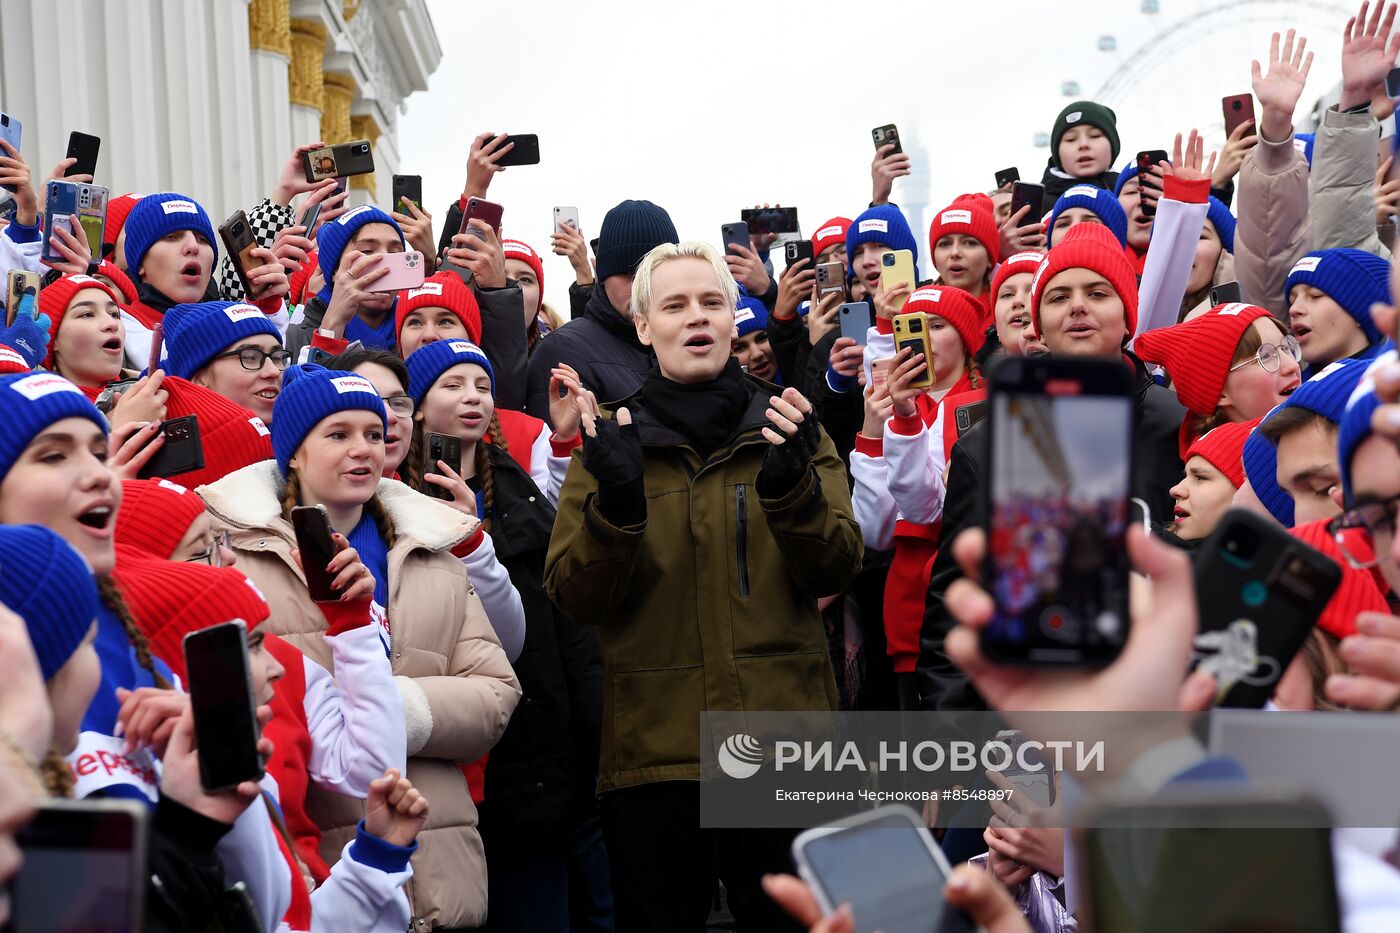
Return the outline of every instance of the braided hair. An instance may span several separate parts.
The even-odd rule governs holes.
[[[39,773],[48,796],[52,798],[61,798],[68,799],[74,796],[75,782],[72,769],[62,754],[51,745],[39,767]]]
[[[115,582],[109,576],[98,578],[99,595],[103,603],[116,617],[121,623],[127,636],[135,651],[138,664],[150,674],[156,686],[162,689],[172,689],[173,685],[155,669],[147,638],[137,625]]]
[[[473,461],[474,474],[480,480],[483,503],[483,514],[480,518],[483,529],[489,534],[491,527],[491,516],[494,505],[494,475],[488,453],[487,446],[494,447],[503,453],[509,453],[509,444],[505,436],[497,414],[494,408],[488,424],[488,434],[492,440],[489,446],[484,438],[476,444]],[[405,476],[409,485],[424,493],[430,486],[424,479],[426,468],[426,432],[420,419],[415,425],[409,454],[405,462]]]

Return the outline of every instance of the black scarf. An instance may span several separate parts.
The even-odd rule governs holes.
[[[684,437],[703,457],[707,457],[735,434],[752,395],[752,390],[737,359],[731,358],[717,379],[700,383],[688,384],[677,383],[663,376],[658,368],[651,369],[645,378],[640,395],[645,409],[663,425]]]
[[[582,315],[595,321],[613,336],[623,342],[642,349],[646,349],[640,342],[634,325],[630,319],[625,317],[613,307],[608,299],[601,280],[596,283]]]
[[[175,301],[151,285],[144,281],[136,280],[138,301],[148,307],[163,314],[176,305]],[[222,300],[222,296],[218,290],[215,279],[212,275],[204,295],[200,300],[206,301]]]

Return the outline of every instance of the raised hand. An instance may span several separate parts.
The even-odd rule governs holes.
[[[771,280],[762,262],[754,251],[739,244],[729,244],[729,252],[724,258],[734,279],[746,288],[751,296],[759,297],[767,293]]]
[[[1295,49],[1295,30],[1289,29],[1281,50],[1279,33],[1272,34],[1267,73],[1261,73],[1260,63],[1256,60],[1251,63],[1253,92],[1264,110],[1259,129],[1267,139],[1282,141],[1292,135],[1293,115],[1306,83],[1307,76],[1313,62],[1313,54],[1305,53],[1307,41],[1305,37],[1298,37]]]
[[[429,803],[407,778],[392,768],[370,783],[365,808],[365,828],[368,833],[396,846],[405,847],[410,846],[428,819]]]
[[[584,411],[596,418],[600,411],[593,393],[583,388],[580,377],[575,369],[567,364],[561,363],[552,369],[549,382],[549,408],[555,436],[560,442],[570,442],[578,436]]]
[[[1216,154],[1212,152],[1207,163],[1203,167],[1203,152],[1204,140],[1193,127],[1183,150],[1183,139],[1179,132],[1175,137],[1171,164],[1161,166],[1163,174],[1171,174],[1185,181],[1197,181],[1211,178],[1216,164]]]
[[[392,215],[401,228],[410,247],[424,254],[426,267],[430,269],[436,267],[436,242],[433,236],[432,215],[407,198],[403,196]]]
[[[1342,52],[1343,87],[1338,106],[1343,110],[1369,102],[1374,92],[1394,65],[1397,54],[1400,50],[1400,33],[1392,34],[1392,28],[1396,14],[1396,3],[1377,2],[1368,22],[1367,15],[1370,2],[1365,0],[1356,16],[1349,19],[1345,28]]]
[[[1045,241],[1045,229],[1039,218],[1028,217],[1031,204],[1022,206],[1015,214],[1010,216],[999,226],[999,235],[1002,255],[1007,256],[1024,250],[1043,249]]]
[[[285,161],[280,173],[278,182],[269,197],[272,202],[284,206],[289,206],[296,195],[308,192],[315,192],[322,188],[335,189],[335,180],[327,179],[320,182],[307,182],[302,157],[305,153],[325,147],[325,142],[319,141],[297,146]]]
[[[477,197],[481,199],[485,197],[494,174],[505,169],[497,164],[500,158],[513,149],[514,142],[506,143],[507,135],[485,132],[475,138],[470,148],[467,166],[466,181],[463,192],[463,198]]]
[[[910,417],[918,414],[915,399],[926,390],[922,387],[913,387],[910,383],[922,379],[927,369],[927,362],[922,353],[914,353],[910,347],[899,351],[894,358],[886,386],[891,399],[894,413],[904,417]]]
[[[452,246],[445,251],[445,258],[447,262],[472,272],[477,285],[482,288],[504,288],[507,283],[504,254],[495,233],[490,225],[479,219],[471,219],[468,226],[475,232],[455,234],[452,239]]]
[[[872,162],[871,168],[872,184],[872,205],[882,205],[888,203],[892,190],[894,179],[909,175],[911,171],[910,157],[906,154],[894,152],[895,144],[889,143],[878,148]]]
[[[1258,142],[1254,120],[1249,120],[1239,125],[1229,136],[1212,175],[1212,188],[1224,188],[1238,173],[1247,154]]]

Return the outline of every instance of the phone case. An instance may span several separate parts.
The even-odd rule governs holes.
[[[834,293],[846,294],[845,271],[844,265],[840,263],[822,263],[817,265],[815,282],[819,298]]]
[[[0,111],[0,137],[10,144],[17,152],[21,151],[22,124],[20,120]],[[8,191],[15,191],[14,187],[6,185],[2,187]]]
[[[33,287],[37,294],[41,288],[42,278],[36,273],[21,269],[11,269],[8,274],[5,323],[6,328],[13,325],[19,303],[22,299],[24,290],[29,287]]]
[[[470,233],[469,221],[475,219],[481,220],[491,227],[496,236],[500,238],[500,229],[503,216],[503,209],[502,205],[479,198],[473,197],[468,199],[466,210],[463,214],[463,218],[459,233]]]
[[[325,569],[336,554],[324,506],[296,506],[292,510],[293,529],[309,594],[312,600],[318,602],[333,601],[339,597],[331,585],[334,579]]]
[[[389,266],[390,272],[369,286],[368,290],[378,292],[397,291],[422,287],[426,274],[426,265],[422,252],[411,251],[381,254],[379,266]]]
[[[321,210],[321,202],[307,206],[303,211],[297,223],[307,230],[302,235],[309,238],[314,229]]]
[[[1276,684],[1314,626],[1315,621],[1340,583],[1341,571],[1334,561],[1267,521],[1244,510],[1230,510],[1198,553],[1194,569],[1200,617],[1193,655],[1198,667],[1215,675],[1219,688],[1217,706],[1260,708],[1273,695]]]
[[[424,465],[424,472],[445,476],[437,465],[437,461],[441,460],[453,466],[461,461],[461,439],[452,435],[446,435],[429,432],[427,436],[427,453]],[[428,495],[445,500],[452,500],[452,495],[447,489],[425,481],[422,485],[421,491]]]
[[[342,178],[354,175],[373,173],[374,169],[371,142],[362,139],[308,151],[302,157],[304,174],[308,183],[315,183],[331,178]]]
[[[95,175],[98,155],[101,141],[99,137],[76,131],[71,131],[65,158],[75,158],[77,161],[65,171],[65,177],[84,174]]]
[[[958,436],[962,437],[974,425],[985,417],[988,402],[983,399],[958,406],[955,410],[956,427]]]
[[[924,356],[926,366],[922,375],[909,383],[909,387],[922,388],[932,387],[935,380],[935,367],[927,330],[927,314],[923,312],[915,312],[907,314],[899,314],[894,317],[893,322],[896,353],[907,348]]]
[[[88,184],[78,184],[78,210],[80,221],[87,239],[91,255],[96,258],[102,256],[102,242],[109,189],[104,186]]]
[[[858,344],[863,346],[867,344],[868,332],[872,324],[870,307],[865,301],[857,302],[843,303],[838,310],[840,337],[853,339]]]
[[[508,135],[502,146],[513,144],[513,148],[502,156],[496,163],[500,166],[510,166],[538,164],[540,160],[539,142],[537,134],[523,134],[521,135]]]
[[[182,643],[197,745],[201,785],[206,792],[235,787],[241,782],[261,780],[263,774],[263,763],[257,749],[260,730],[257,720],[250,661],[248,655],[246,623],[239,618],[186,634]]]
[[[251,297],[254,292],[247,274],[249,270],[259,265],[261,261],[251,256],[251,251],[258,246],[250,224],[244,211],[239,210],[217,229],[228,255],[236,258],[233,265],[244,291],[245,297]]]
[[[401,199],[405,197],[414,203],[417,207],[422,208],[422,177],[417,175],[394,175],[392,181],[393,201],[392,210],[403,214],[406,209]]]
[[[160,367],[163,351],[164,332],[163,327],[163,322],[157,321],[153,326],[151,332],[152,337],[148,354],[148,361],[147,368],[149,372],[153,372]]]
[[[138,477],[144,479],[173,477],[191,471],[203,469],[205,465],[198,418],[195,414],[162,422],[160,434],[165,438],[164,444],[139,472]]]
[[[722,237],[722,247],[724,255],[735,255],[729,251],[730,245],[739,245],[746,249],[751,249],[750,234],[748,224],[741,221],[724,224],[721,229]]]
[[[915,269],[912,252],[908,250],[898,250],[882,254],[881,261],[882,286],[887,291],[901,283],[907,284],[911,293],[917,286]]]
[[[45,206],[42,259],[57,260],[61,258],[53,249],[51,239],[58,224],[71,224],[69,218],[79,212],[79,184],[54,180],[48,183],[48,193]]]
[[[1222,103],[1222,108],[1225,132],[1227,137],[1232,133],[1243,123],[1254,119],[1254,103],[1252,94],[1243,94],[1223,98]]]
[[[874,145],[877,150],[888,144],[893,144],[894,148],[890,154],[903,154],[902,146],[896,124],[888,124],[871,130]]]
[[[997,189],[1003,188],[1020,180],[1019,169],[1015,167],[1009,167],[995,173],[995,180]]]
[[[553,210],[555,228],[566,225],[570,226],[577,232],[580,228],[579,213],[577,207],[567,206],[556,206]]]
[[[1022,226],[1039,222],[1044,214],[1043,202],[1044,198],[1044,189],[1042,185],[1028,182],[1018,181],[1013,184],[1013,194],[1012,198],[1010,216],[1014,216],[1024,205],[1030,205],[1031,209],[1021,221]]]
[[[1214,307],[1224,304],[1242,301],[1242,295],[1241,288],[1238,282],[1227,282],[1214,287],[1210,291],[1210,303]]]
[[[803,260],[811,261],[815,258],[811,240],[799,240],[785,243],[785,254],[786,266],[790,267]]]

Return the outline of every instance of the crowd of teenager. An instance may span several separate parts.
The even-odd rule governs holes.
[[[1043,218],[1011,211],[1011,186],[950,196],[923,237],[890,198],[910,160],[890,144],[876,148],[869,205],[823,205],[805,257],[776,270],[772,233],[718,252],[649,200],[623,200],[605,214],[594,238],[560,224],[548,244],[520,242],[463,213],[470,198],[486,198],[509,143],[489,132],[472,143],[462,195],[436,219],[417,203],[355,206],[334,180],[307,183],[298,146],[266,199],[246,208],[261,264],[238,276],[196,191],[112,197],[98,256],[77,227],[46,230],[33,158],[0,140],[0,182],[8,191],[0,266],[43,275],[0,340],[0,874],[16,870],[15,834],[43,798],[121,798],[150,808],[148,929],[203,930],[223,909],[222,890],[242,881],[265,930],[686,930],[703,928],[720,887],[738,930],[856,929],[849,911],[823,917],[809,889],[790,875],[792,831],[700,827],[700,712],[773,710],[1207,709],[1217,696],[1209,675],[1188,673],[1197,612],[1191,558],[1232,507],[1252,510],[1335,559],[1344,579],[1263,711],[1400,709],[1400,397],[1394,240],[1400,205],[1384,80],[1400,49],[1394,5],[1364,6],[1344,28],[1340,98],[1308,139],[1293,130],[1313,59],[1302,36],[1280,33],[1251,72],[1259,113],[1209,155],[1195,129],[1177,134],[1170,159],[1140,172],[1106,105],[1074,101],[1052,123]],[[955,424],[958,407],[983,399],[997,357],[1042,355],[1121,360],[1133,375],[1132,496],[1147,503],[1152,530],[1128,529],[1132,566],[1153,583],[1150,611],[1136,586],[1128,646],[1106,672],[1010,671],[983,658],[976,634],[1044,568],[1013,566],[990,595],[977,584],[986,547],[987,426]],[[1000,810],[981,829],[939,835],[956,868],[945,895],[990,930],[1074,929],[1062,830],[1029,828]],[[184,635],[236,618],[245,621],[266,777],[214,793],[202,787],[181,646]],[[1394,833],[1338,862],[1344,929],[1400,929],[1400,846]],[[290,518],[305,505],[322,505],[334,534],[334,600],[313,599]],[[202,465],[164,478],[138,478],[165,443],[161,423],[197,416]],[[375,291],[383,253],[421,251],[432,274],[411,291]],[[931,359],[895,348],[894,317],[926,312]],[[1034,554],[1053,547],[1031,530],[1053,522],[1031,501],[1006,508]],[[900,249],[916,257],[917,284],[885,288],[881,256]],[[864,300],[874,313],[864,343],[840,334],[838,305]],[[567,312],[544,304],[545,270],[572,275]],[[816,266],[843,263],[845,291],[818,292]],[[458,439],[455,462],[432,459],[429,434]],[[1238,282],[1239,300],[1212,306],[1212,288]],[[322,208],[313,230],[295,224],[310,204]],[[1161,783],[1215,762],[1201,755]]]

